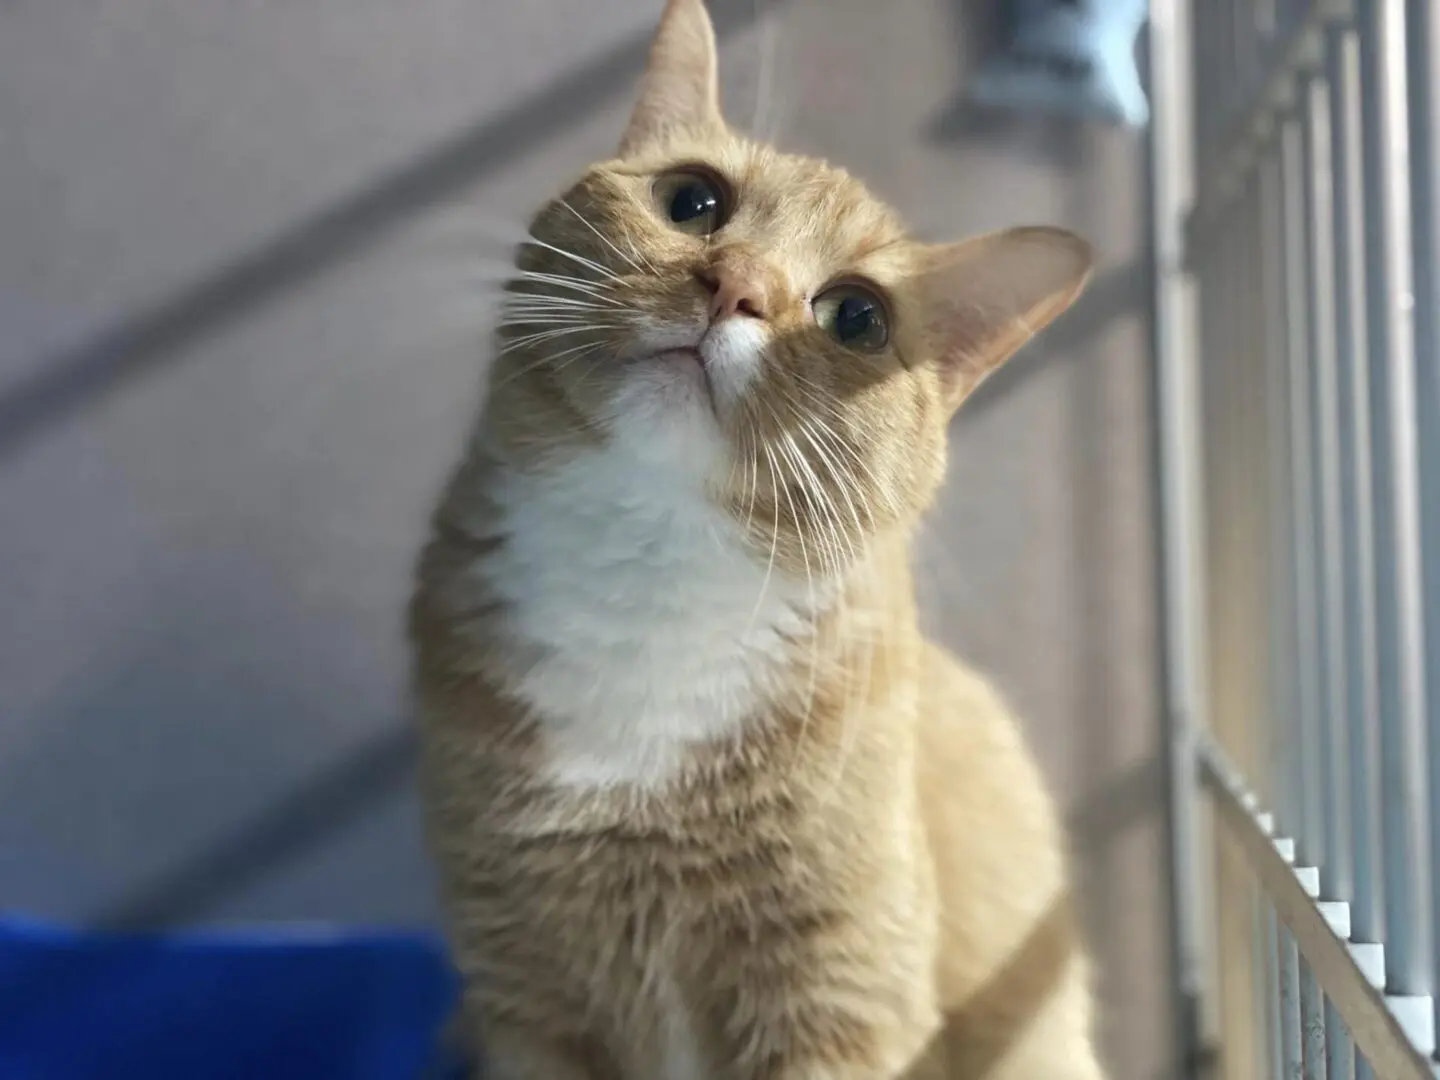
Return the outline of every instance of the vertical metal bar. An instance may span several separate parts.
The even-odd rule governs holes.
[[[1327,42],[1327,78],[1330,89],[1333,182],[1336,347],[1340,499],[1343,582],[1346,744],[1349,769],[1350,848],[1353,878],[1350,892],[1352,940],[1380,943],[1384,934],[1378,791],[1378,715],[1373,574],[1374,560],[1372,521],[1367,296],[1358,37],[1352,27],[1330,29]]]
[[[1307,14],[1307,0],[1279,0],[1277,26],[1279,32],[1278,37],[1280,47],[1271,59],[1272,65],[1277,64],[1285,51],[1285,47],[1293,38]]]
[[[1285,273],[1286,382],[1288,391],[1289,447],[1289,514],[1295,694],[1295,712],[1290,718],[1298,795],[1299,824],[1295,828],[1296,862],[1318,867],[1325,863],[1326,842],[1323,805],[1321,664],[1319,654],[1315,499],[1311,388],[1317,317],[1315,310],[1317,190],[1316,152],[1311,103],[1316,88],[1312,76],[1300,73],[1295,88],[1295,113],[1281,120],[1280,141]],[[1324,1000],[1309,966],[1296,950],[1293,976],[1298,988],[1299,1060],[1291,1072],[1309,1080],[1325,1080]],[[1290,3],[1285,38],[1294,38],[1303,14],[1300,4]]]
[[[1426,641],[1425,690],[1429,714],[1427,729],[1429,779],[1430,843],[1432,874],[1440,862],[1440,726],[1435,710],[1440,707],[1440,204],[1440,141],[1435,128],[1440,122],[1440,19],[1431,0],[1414,0],[1407,4],[1407,70],[1409,93],[1411,220],[1413,241],[1414,331],[1422,550],[1424,554],[1424,611]],[[1440,902],[1432,880],[1430,917],[1432,950],[1440,943]],[[1440,950],[1436,950],[1432,989],[1440,988]],[[1440,1031],[1440,998],[1437,994],[1436,1029]]]
[[[1266,1053],[1270,1066],[1269,1077],[1284,1077],[1284,1021],[1282,1015],[1282,980],[1280,976],[1280,921],[1268,896],[1261,891],[1260,903],[1263,908],[1264,978],[1266,985],[1264,997],[1264,1025],[1269,1042]]]
[[[1272,749],[1278,792],[1277,815],[1284,830],[1293,836],[1301,827],[1301,790],[1295,762],[1295,719],[1297,712],[1293,566],[1290,556],[1293,527],[1289,401],[1288,324],[1292,308],[1287,291],[1292,271],[1288,248],[1291,232],[1287,220],[1288,207],[1295,200],[1287,193],[1283,130],[1275,147],[1267,149],[1261,161],[1262,223],[1267,226],[1262,243],[1266,299],[1267,451],[1270,521],[1269,538],[1270,617],[1272,638],[1271,690],[1275,720]],[[1298,952],[1289,931],[1277,927],[1281,1077],[1298,1076],[1301,1065],[1301,1048]]]
[[[1290,556],[1290,606],[1287,626],[1293,658],[1293,699],[1287,738],[1292,762],[1296,816],[1290,824],[1299,864],[1317,867],[1323,857],[1317,739],[1314,722],[1318,714],[1315,690],[1318,680],[1316,653],[1311,466],[1308,288],[1306,227],[1308,223],[1305,145],[1300,119],[1288,115],[1281,123],[1280,144],[1283,202],[1285,345],[1283,359],[1288,399],[1281,438],[1288,438],[1288,483],[1286,548]]]
[[[1260,29],[1254,8],[1254,0],[1241,0],[1236,19],[1236,51],[1240,57],[1240,71],[1236,80],[1236,91],[1240,98],[1241,106],[1246,112],[1250,111],[1263,68],[1260,57]]]
[[[1165,636],[1163,651],[1164,721],[1168,739],[1167,812],[1169,830],[1170,902],[1174,923],[1172,942],[1177,1036],[1175,1075],[1189,1074],[1201,1053],[1205,1030],[1199,850],[1196,814],[1199,800],[1195,729],[1204,713],[1199,672],[1203,663],[1204,601],[1199,591],[1203,578],[1199,543],[1203,528],[1200,466],[1201,436],[1195,407],[1197,382],[1184,247],[1183,214],[1192,197],[1194,126],[1188,97],[1191,69],[1186,63],[1189,4],[1179,0],[1153,0],[1148,32],[1150,92],[1152,109],[1150,165],[1156,371],[1154,387],[1157,433],[1157,500],[1160,507],[1160,614]]]
[[[1222,425],[1216,436],[1219,452],[1215,457],[1221,469],[1207,479],[1223,496],[1218,508],[1219,551],[1216,562],[1208,567],[1217,593],[1217,619],[1222,638],[1217,644],[1216,655],[1221,662],[1214,666],[1226,710],[1233,710],[1243,702],[1242,687],[1237,677],[1242,651],[1237,647],[1243,628],[1243,607],[1235,593],[1237,574],[1237,533],[1244,509],[1240,502],[1243,432],[1238,379],[1244,364],[1244,345],[1239,316],[1243,296],[1238,272],[1243,256],[1243,238],[1234,197],[1227,202],[1216,232],[1221,257],[1217,265],[1218,326],[1223,337],[1222,352],[1208,359],[1216,365],[1219,381],[1217,419]],[[1240,732],[1233,729],[1225,734],[1239,743]]]
[[[1191,20],[1191,69],[1194,74],[1194,93],[1191,98],[1192,113],[1196,136],[1195,145],[1198,152],[1197,170],[1202,161],[1207,159],[1214,142],[1216,108],[1214,102],[1214,80],[1215,57],[1213,8],[1201,3],[1186,2],[1185,6]],[[1159,71],[1159,64],[1152,66],[1152,71]]]
[[[1354,1045],[1349,1031],[1332,1004],[1327,1000],[1324,1007],[1325,1039],[1325,1067],[1328,1080],[1352,1080],[1354,1073]]]
[[[1252,889],[1252,951],[1251,958],[1252,992],[1258,1015],[1259,1038],[1255,1039],[1255,1058],[1251,1065],[1255,1076],[1276,1076],[1279,1070],[1277,1016],[1274,1006],[1277,985],[1274,978],[1275,962],[1275,948],[1272,942],[1270,921],[1273,917],[1273,910],[1264,889]]]
[[[1322,74],[1305,82],[1301,90],[1307,220],[1308,339],[1311,365],[1310,437],[1313,575],[1316,616],[1316,714],[1312,728],[1318,751],[1318,773],[1322,834],[1318,856],[1321,896],[1332,899],[1347,895],[1352,881],[1348,805],[1348,775],[1345,766],[1344,616],[1341,593],[1338,438],[1335,383],[1333,184],[1328,80]],[[1303,974],[1311,1005],[1306,1017],[1306,1075],[1331,1080],[1351,1080],[1353,1053],[1348,1032],[1330,1003],[1323,999],[1308,967]]]
[[[1420,550],[1411,279],[1408,156],[1403,0],[1361,0],[1358,6],[1365,170],[1370,375],[1373,446],[1376,611],[1381,763],[1383,791],[1382,813],[1387,991],[1403,995],[1425,995],[1431,991],[1433,968],[1430,941],[1430,858],[1427,823],[1421,554]]]
[[[1281,925],[1278,932],[1279,943],[1281,1052],[1282,1070],[1278,1075],[1286,1078],[1302,1076],[1304,1058],[1299,953],[1295,942],[1288,929]]]
[[[1267,491],[1268,477],[1264,468],[1256,465],[1268,459],[1267,331],[1264,244],[1266,231],[1261,202],[1261,183],[1253,171],[1247,178],[1242,198],[1241,243],[1237,266],[1238,286],[1244,302],[1239,320],[1244,355],[1237,371],[1238,408],[1243,418],[1238,449],[1244,467],[1241,471],[1244,575],[1231,589],[1243,596],[1245,625],[1252,633],[1267,626],[1271,509]],[[1279,719],[1272,709],[1267,686],[1272,649],[1263,636],[1247,641],[1243,656],[1246,678],[1246,707],[1256,729],[1255,744],[1268,748]],[[1273,760],[1267,748],[1252,763],[1256,787],[1268,808],[1277,806]]]
[[[1269,984],[1266,1005],[1271,1044],[1269,1049],[1272,1077],[1285,1077],[1286,1053],[1284,1009],[1284,967],[1280,950],[1282,928],[1277,914],[1267,895],[1264,901],[1266,912],[1267,975]]]
[[[1317,543],[1320,553],[1321,628],[1324,683],[1326,817],[1327,851],[1321,870],[1321,894],[1331,900],[1352,900],[1356,885],[1350,763],[1350,692],[1347,650],[1345,458],[1342,446],[1342,356],[1352,329],[1345,290],[1350,256],[1349,237],[1340,235],[1350,224],[1347,142],[1355,133],[1346,130],[1342,31],[1332,25],[1326,30],[1322,63],[1323,80],[1306,101],[1312,130],[1310,167],[1317,177],[1313,232],[1317,242],[1313,257],[1312,325],[1314,329],[1317,493],[1318,499]],[[1355,1051],[1351,1034],[1328,999],[1325,1004],[1327,1080],[1352,1080],[1355,1073]]]
[[[1308,339],[1311,365],[1310,438],[1312,530],[1311,541],[1315,607],[1317,711],[1312,729],[1318,751],[1317,777],[1322,835],[1318,858],[1322,898],[1341,899],[1348,895],[1352,882],[1345,741],[1344,624],[1340,536],[1343,526],[1340,515],[1337,393],[1336,389],[1334,227],[1331,138],[1328,81],[1320,76],[1307,82],[1302,91],[1307,222]]]
[[[1297,707],[1292,718],[1293,747],[1300,798],[1300,821],[1296,829],[1297,861],[1317,868],[1324,860],[1320,712],[1315,558],[1314,554],[1313,441],[1311,435],[1311,305],[1310,226],[1314,220],[1310,200],[1313,190],[1302,96],[1301,115],[1285,119],[1281,132],[1282,169],[1285,195],[1287,363],[1288,367],[1291,506],[1290,537]]]
[[[1259,163],[1262,206],[1261,219],[1263,234],[1261,245],[1265,325],[1266,414],[1266,464],[1268,520],[1267,561],[1270,654],[1269,673],[1271,727],[1268,754],[1277,821],[1282,831],[1294,832],[1297,824],[1298,804],[1290,763],[1293,749],[1285,743],[1293,706],[1293,659],[1287,543],[1289,512],[1288,447],[1283,435],[1288,429],[1287,387],[1285,377],[1284,247],[1283,202],[1278,154],[1268,149]]]
[[[1302,1075],[1305,1080],[1327,1080],[1326,1061],[1326,1034],[1324,997],[1312,971],[1302,955],[1300,962],[1301,1035],[1302,1041]]]
[[[1211,0],[1216,12],[1216,31],[1217,47],[1215,59],[1218,80],[1219,144],[1223,147],[1229,147],[1234,126],[1235,108],[1234,79],[1234,34],[1233,30],[1236,0]]]
[[[1259,39],[1263,42],[1273,33],[1276,25],[1276,0],[1256,0],[1255,7],[1255,22]],[[1263,64],[1264,57],[1262,52],[1261,59]]]
[[[1236,4],[1232,35],[1236,59],[1235,88],[1237,107],[1242,115],[1248,112],[1251,99],[1250,93],[1254,83],[1257,65],[1253,13],[1253,0],[1241,0]]]

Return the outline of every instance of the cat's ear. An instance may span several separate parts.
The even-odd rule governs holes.
[[[662,142],[679,130],[722,127],[718,85],[718,61],[713,27],[703,0],[668,0],[651,48],[638,99],[618,150],[622,158]]]
[[[951,407],[957,407],[984,379],[1073,303],[1085,285],[1093,260],[1091,245],[1071,232],[1051,227],[1026,227],[1002,231],[930,249],[923,278],[925,317]]]

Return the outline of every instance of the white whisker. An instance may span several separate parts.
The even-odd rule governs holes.
[[[618,305],[597,303],[593,300],[576,297],[558,296],[535,292],[517,292],[508,293],[503,307],[507,309],[518,307],[544,308],[588,312],[601,312]]]
[[[568,289],[590,297],[602,303],[614,306],[623,306],[620,301],[607,294],[611,291],[610,286],[603,282],[535,271],[520,271],[517,276],[523,280],[552,285],[559,288]]]
[[[622,281],[617,274],[602,265],[575,253],[538,239],[531,235],[526,238],[522,243],[539,247],[566,258],[570,259],[579,264],[598,273],[604,278],[617,282]]]
[[[818,609],[814,577],[804,536],[804,528],[790,492],[790,486],[782,480],[780,487],[788,505],[799,545],[806,577],[807,595],[807,616],[811,619],[810,634],[810,661],[808,669],[806,699],[797,744],[797,752],[803,752],[804,741],[812,717],[818,681],[818,623],[816,613]],[[774,457],[767,443],[765,448],[774,466]]]
[[[616,244],[603,234],[587,219],[566,200],[562,198],[559,201],[561,206],[568,210],[599,239],[637,272],[643,273],[642,268],[631,258],[624,253]]]
[[[764,601],[774,567],[778,551],[779,527],[779,486],[775,462],[767,447],[763,447],[769,459],[772,493],[772,536],[770,550],[765,571],[755,605],[747,624],[746,635],[748,637]],[[758,461],[756,469],[758,483]]]
[[[495,354],[497,358],[508,354],[516,350],[529,347],[571,334],[582,332],[595,328],[594,324],[586,323],[581,325],[564,327],[528,334],[521,337],[507,341],[503,347]]]
[[[508,385],[516,379],[524,377],[541,368],[554,364],[558,360],[562,361],[553,368],[556,374],[583,357],[604,347],[604,343],[590,342],[535,359],[512,372],[489,388],[491,394]]]
[[[860,452],[852,445],[827,425],[826,428],[835,447],[846,455],[866,476],[892,513],[899,513],[900,509],[889,492],[888,486],[882,482]],[[797,389],[804,395],[816,412],[837,421],[843,422],[845,418],[834,405],[824,399],[820,388],[802,376],[795,375]]]

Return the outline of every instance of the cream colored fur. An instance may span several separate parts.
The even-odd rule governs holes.
[[[1008,710],[986,683],[919,635],[908,541],[943,478],[947,418],[981,379],[1074,300],[1089,266],[1086,246],[1056,229],[1021,229],[951,245],[922,245],[856,181],[823,162],[782,154],[732,133],[719,116],[713,37],[701,0],[670,0],[620,156],[596,166],[537,215],[508,289],[485,408],[437,511],[410,615],[424,743],[424,798],[457,961],[466,979],[464,1026],[500,1080],[1097,1080],[1085,957],[1073,923],[1062,839],[1049,796]],[[862,341],[821,324],[828,298],[859,289],[885,332]],[[712,218],[678,219],[667,201],[678,185],[698,183],[717,197]]]

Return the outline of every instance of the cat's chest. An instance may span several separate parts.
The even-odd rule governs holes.
[[[516,690],[540,719],[554,777],[581,786],[658,783],[673,774],[694,745],[732,735],[763,701],[767,681],[798,625],[796,590],[745,545],[739,524],[680,480],[640,483],[618,462],[599,452],[550,476],[510,486],[502,501],[507,545],[484,570],[507,604],[507,631],[533,647],[534,663],[518,676]]]

